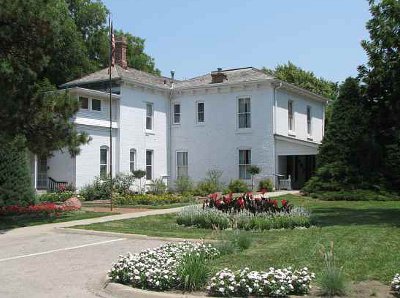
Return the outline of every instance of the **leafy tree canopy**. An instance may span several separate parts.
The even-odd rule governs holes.
[[[323,78],[318,78],[313,72],[304,70],[296,65],[289,61],[288,63],[276,66],[275,69],[270,69],[263,67],[262,70],[266,73],[272,75],[278,79],[282,80],[320,95],[329,99],[335,99],[337,95],[337,83],[327,80]]]

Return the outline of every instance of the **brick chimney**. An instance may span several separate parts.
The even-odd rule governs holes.
[[[127,50],[127,41],[125,37],[120,37],[116,39],[115,44],[115,60],[116,64],[120,65],[122,68],[127,69],[126,48]]]
[[[215,71],[211,72],[212,82],[210,83],[221,83],[227,80],[227,75],[222,72],[222,68],[218,68],[217,71]]]

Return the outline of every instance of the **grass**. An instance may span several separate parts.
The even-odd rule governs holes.
[[[173,203],[169,204],[149,205],[142,204],[130,205],[114,205],[114,207],[119,208],[126,208],[155,209],[165,209],[176,208],[191,205],[194,203],[192,202],[186,202],[182,203]],[[95,204],[87,203],[83,202],[82,205],[84,207],[104,207],[109,208],[111,204]]]
[[[62,222],[93,218],[105,216],[114,214],[113,213],[105,212],[80,211],[79,211],[64,213],[56,217],[54,216],[49,217],[49,216],[32,217],[30,216],[4,216],[0,217],[0,230],[7,230],[20,227],[32,226],[37,225]]]
[[[300,267],[307,266],[317,274],[322,272],[324,268],[324,263],[318,252],[321,245],[328,246],[332,240],[335,246],[335,255],[338,266],[343,267],[343,271],[347,278],[354,281],[369,280],[378,280],[386,284],[391,280],[400,267],[398,248],[400,241],[400,203],[395,201],[380,202],[374,201],[322,201],[305,197],[283,196],[296,206],[302,206],[312,211],[313,222],[317,225],[307,229],[277,230],[258,232],[245,231],[253,240],[252,244],[249,249],[219,258],[213,261],[213,272],[225,267],[233,269],[248,267],[255,270],[264,270],[270,266],[281,267],[289,266]],[[94,230],[142,234],[154,236],[189,238],[216,238],[218,233],[208,229],[179,226],[176,222],[176,215],[172,214],[150,216],[127,220],[117,221],[81,226],[79,228]],[[234,231],[220,231],[229,236]]]

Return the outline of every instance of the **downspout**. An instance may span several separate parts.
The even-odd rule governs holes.
[[[273,88],[273,136],[272,134],[273,140],[273,148],[274,168],[274,184],[276,189],[277,183],[277,167],[278,159],[276,155],[276,142],[275,138],[276,132],[276,128],[277,126],[276,121],[277,115],[276,117],[277,109],[277,90],[281,88],[282,87],[282,83],[280,80],[277,84],[277,82],[273,82],[272,84]]]
[[[174,90],[174,78],[175,72],[173,69],[171,72],[171,83],[169,95],[168,106],[168,111],[167,113],[168,117],[167,121],[168,129],[168,137],[167,144],[168,142],[167,157],[167,165],[168,185],[172,185],[172,124],[171,112],[172,110],[172,101]]]

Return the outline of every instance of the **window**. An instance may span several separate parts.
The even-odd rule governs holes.
[[[177,165],[177,177],[178,179],[182,177],[188,177],[188,152],[177,152],[177,157],[176,161]]]
[[[130,172],[134,172],[136,168],[136,150],[134,149],[130,149]]]
[[[288,101],[288,127],[289,131],[294,131],[294,120],[293,105],[293,101]]]
[[[92,110],[99,111],[101,111],[101,100],[96,99],[92,99]]]
[[[239,150],[239,179],[250,179],[251,177],[250,173],[248,173],[248,169],[251,164],[251,150]]]
[[[101,179],[105,179],[107,177],[108,171],[108,147],[106,146],[101,146],[100,149],[100,177]]]
[[[153,151],[151,150],[146,150],[146,179],[148,180],[152,180],[153,159]]]
[[[238,128],[250,128],[251,126],[251,117],[250,102],[250,98],[239,98],[238,101]]]
[[[205,118],[204,115],[205,111],[204,113],[204,102],[198,102],[197,105],[197,122],[200,123],[204,123]]]
[[[151,103],[147,103],[146,106],[146,129],[148,130],[152,130],[153,128],[153,104]]]
[[[89,102],[88,98],[84,97],[79,97],[79,104],[81,109],[88,110],[89,106]]]
[[[312,121],[311,106],[307,106],[307,132],[308,136],[311,136],[312,132]]]
[[[174,110],[173,115],[173,124],[178,124],[180,123],[181,113],[181,108],[180,104],[174,104],[173,109]]]

